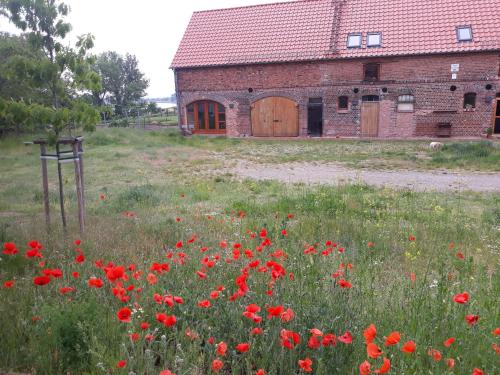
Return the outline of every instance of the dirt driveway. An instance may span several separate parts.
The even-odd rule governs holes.
[[[288,183],[308,183],[329,184],[333,185],[358,182],[379,187],[389,187],[399,189],[409,189],[417,191],[459,191],[500,192],[500,173],[481,173],[446,171],[419,171],[397,170],[364,170],[350,169],[335,163],[308,163],[300,162],[274,165],[243,162],[238,162],[237,166],[227,171],[238,176],[251,178],[259,180],[276,180]]]

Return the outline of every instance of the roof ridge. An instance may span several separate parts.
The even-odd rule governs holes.
[[[326,1],[324,0],[292,0],[290,1],[276,1],[271,3],[259,4],[240,6],[224,8],[211,9],[196,11],[193,12],[193,14],[212,12],[218,12],[222,11],[249,8],[263,7],[275,5],[287,4],[302,3],[307,2]]]

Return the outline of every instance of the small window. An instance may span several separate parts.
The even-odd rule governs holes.
[[[361,48],[362,36],[359,32],[358,34],[350,34],[348,35],[347,46],[349,48]]]
[[[368,33],[367,36],[367,47],[377,47],[381,46],[381,33]]]
[[[370,63],[364,65],[364,80],[367,81],[378,81],[379,79],[379,64]]]
[[[463,108],[467,110],[474,109],[476,106],[476,93],[467,93],[464,95],[464,99]]]
[[[398,98],[398,104],[397,108],[398,112],[412,112],[414,111],[414,107],[415,99],[413,95],[400,95]]]
[[[471,26],[462,26],[457,28],[457,37],[459,42],[470,41],[472,41],[473,37],[472,36],[472,30]]]
[[[345,111],[349,109],[349,100],[348,96],[342,96],[338,97],[338,110],[341,111]]]

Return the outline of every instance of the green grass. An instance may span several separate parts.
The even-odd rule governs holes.
[[[420,168],[455,167],[493,171],[490,158],[498,157],[497,145],[448,143],[439,161],[422,143],[400,142],[317,142],[311,141],[275,142],[193,137],[184,139],[171,132],[145,132],[109,128],[86,136],[85,171],[87,206],[87,228],[81,248],[87,258],[84,264],[76,264],[73,240],[78,237],[72,165],[63,166],[69,226],[67,235],[61,232],[58,208],[55,164],[49,165],[53,229],[47,234],[43,222],[38,150],[12,138],[0,141],[0,242],[14,241],[21,253],[11,257],[0,254],[0,369],[45,374],[157,374],[167,368],[176,374],[209,374],[217,342],[224,341],[229,345],[221,374],[253,374],[261,367],[269,374],[298,374],[297,360],[311,357],[315,374],[359,374],[358,365],[367,359],[362,331],[372,322],[378,329],[376,341],[392,364],[391,374],[448,374],[445,359],[454,358],[457,364],[451,373],[470,375],[475,366],[492,375],[499,370],[492,344],[500,344],[492,332],[500,324],[498,262],[500,235],[500,198],[498,194],[421,193],[378,189],[362,185],[328,186],[284,185],[277,182],[240,181],[228,175],[212,176],[205,171],[219,169],[226,159],[247,158],[260,162],[301,160],[373,163],[379,167],[413,164]],[[258,259],[265,263],[277,249],[282,249],[289,257],[273,259],[284,266],[286,276],[275,281],[272,296],[267,295],[271,274],[249,270],[247,295],[230,303],[228,299],[237,289],[235,279],[251,260]],[[123,285],[143,289],[142,293],[126,292],[132,299],[125,304],[112,294],[104,272],[93,264],[98,259],[127,267],[131,264],[144,273],[136,280],[131,271]],[[40,260],[24,259],[25,244],[34,238],[43,243],[45,268],[62,268],[64,277],[42,287],[33,286],[33,277],[41,273]],[[311,327],[340,336],[348,329],[354,337],[353,344],[315,350],[307,347]],[[261,306],[263,335],[249,337],[249,331],[256,325],[241,314],[250,302]],[[278,305],[293,309],[296,318],[287,323],[267,318],[266,306]],[[283,328],[300,333],[302,342],[292,352],[279,346],[279,333]],[[352,289],[340,289],[331,276],[342,263],[354,265],[343,277],[353,284]],[[170,263],[170,271],[158,276],[158,283],[152,286],[145,280],[153,262]],[[219,254],[221,258],[202,281],[195,273],[204,258]],[[154,303],[153,294],[183,296],[184,304],[171,307]],[[221,284],[226,288],[208,310],[196,306]],[[177,325],[167,328],[155,321],[157,311],[177,315]],[[115,313],[124,306],[136,309],[131,323],[119,323]],[[386,348],[383,337],[396,330],[403,336],[398,346]],[[347,251],[323,256],[327,239],[336,242]],[[259,232],[266,227],[272,246],[259,252]],[[400,352],[401,343],[414,339],[418,348],[412,356]],[[470,292],[470,302],[462,306],[451,301],[454,293]],[[86,282],[92,275],[104,279],[103,289],[89,289]],[[408,154],[426,152],[430,159],[422,163],[405,160]],[[227,265],[225,258],[232,258],[234,243],[241,243],[241,257]],[[427,354],[429,348],[440,349],[444,360],[435,363]],[[252,344],[249,353],[238,354],[234,348],[240,341]],[[481,320],[473,327],[466,326],[465,314],[478,314]],[[74,286],[77,292],[61,297],[59,287]],[[443,347],[443,341],[452,335],[457,341],[449,348]],[[304,255],[304,248],[315,245],[319,254]],[[17,281],[12,289],[1,288],[6,279]],[[180,251],[186,253],[184,266],[175,262]],[[116,369],[117,360],[127,359],[126,369]],[[255,258],[247,260],[242,250],[251,248]],[[145,320],[152,326],[143,332],[138,325]],[[373,369],[380,367],[381,360],[369,359]],[[129,334],[140,333],[140,340],[132,343]],[[124,211],[133,211],[137,217],[124,217]],[[144,341],[145,334],[155,335],[152,342]],[[220,248],[220,241],[228,241],[228,249]],[[186,337],[187,328],[199,338]],[[183,241],[183,249],[175,249],[177,241]],[[464,253],[465,260],[457,259],[456,252]],[[70,275],[74,271],[81,273],[77,280]],[[253,240],[246,231],[258,234]],[[408,276],[416,273],[415,284]],[[187,243],[196,234],[196,242]],[[164,256],[173,251],[172,259]]]

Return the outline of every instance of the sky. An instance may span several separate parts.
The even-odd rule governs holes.
[[[212,9],[278,2],[286,0],[123,0],[65,0],[71,9],[68,20],[74,27],[69,39],[73,44],[79,34],[91,33],[96,37],[93,53],[97,53],[112,50],[122,54],[129,53],[137,56],[140,69],[150,81],[150,86],[146,95],[151,98],[171,96],[175,91],[173,72],[169,68],[193,11]],[[17,32],[14,26],[9,23],[4,17],[0,17],[0,31]]]

